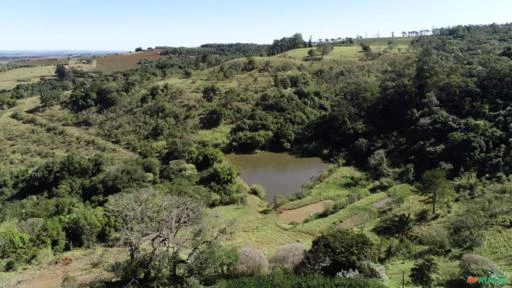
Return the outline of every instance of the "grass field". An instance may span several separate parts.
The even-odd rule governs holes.
[[[23,83],[32,83],[40,81],[40,77],[50,77],[54,76],[55,66],[51,65],[46,66],[25,67],[12,69],[4,72],[0,72],[0,89],[12,89],[17,85]]]
[[[324,57],[325,60],[361,60],[366,59],[359,45],[354,45],[352,46],[348,46],[334,47],[333,51]],[[301,48],[297,49],[294,49],[278,55],[277,57],[280,57],[296,59],[303,59],[311,48]],[[408,45],[400,44],[394,47],[389,53],[393,54],[397,54],[404,53],[408,52]],[[373,52],[383,52],[389,45],[380,43],[378,44],[369,44]]]
[[[31,65],[38,66],[53,65],[64,64],[68,64],[69,62],[68,58],[44,58],[42,59],[35,59],[23,60],[15,62],[15,63],[23,65]]]

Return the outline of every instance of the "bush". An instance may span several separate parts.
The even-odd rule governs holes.
[[[13,227],[6,227],[0,231],[0,259],[6,259],[10,258],[14,260],[23,257],[27,256],[28,250],[30,247],[30,235],[22,233]]]
[[[207,285],[211,285],[223,278],[231,278],[235,271],[235,266],[239,257],[238,253],[235,248],[227,247],[211,247],[200,252],[193,260],[190,268],[190,274],[199,279],[202,284]]]
[[[170,181],[178,177],[182,177],[186,178],[190,176],[197,175],[197,171],[196,167],[192,164],[187,164],[186,161],[182,160],[172,160],[174,161],[170,161],[168,165],[163,167],[161,173],[161,178]]]
[[[348,230],[336,230],[327,234],[321,236],[314,240],[311,248],[306,255],[303,261],[298,265],[296,270],[301,274],[320,273],[326,276],[334,277],[340,272],[345,271],[362,269],[363,262],[373,258],[373,244],[369,238],[365,235],[360,233],[355,233]]]
[[[93,209],[84,207],[75,210],[72,214],[68,215],[63,218],[64,225],[64,229],[68,242],[69,248],[80,247],[90,247],[97,239],[102,228],[104,221],[103,210],[100,208]]]
[[[202,128],[205,129],[211,129],[219,126],[221,123],[224,117],[224,110],[219,108],[214,108],[210,110],[205,114],[205,115],[200,118],[200,123]]]
[[[220,95],[220,89],[217,85],[213,84],[212,85],[205,87],[202,92],[202,97],[208,102],[212,102],[216,97]]]
[[[270,261],[273,267],[278,267],[284,270],[293,271],[298,264],[303,261],[306,251],[306,249],[304,245],[300,243],[294,243],[279,247],[275,254]]]
[[[497,265],[490,260],[484,257],[474,254],[465,254],[461,259],[459,265],[461,275],[463,278],[472,277],[481,277],[500,276],[504,274],[500,270]]]
[[[420,241],[422,245],[429,246],[431,252],[437,255],[445,255],[450,246],[450,242],[448,232],[445,228],[441,227],[431,227],[422,233],[421,236]]]
[[[416,285],[420,286],[423,288],[430,288],[434,286],[435,282],[435,275],[438,271],[438,265],[432,257],[428,257],[423,259],[415,264],[411,269],[410,277],[412,282]]]
[[[50,247],[53,251],[59,253],[64,251],[66,240],[66,236],[60,222],[56,219],[49,219],[44,222],[42,229],[39,232],[35,237],[35,241],[39,247]]]
[[[202,171],[207,169],[211,167],[215,164],[217,163],[221,163],[223,159],[223,155],[221,151],[217,149],[209,147],[206,147],[202,148],[198,148],[197,154],[196,155],[193,160],[193,163],[199,171]]]
[[[11,259],[6,262],[4,266],[4,272],[7,272],[16,271],[18,267],[18,263],[14,260]]]
[[[382,218],[372,231],[382,236],[392,236],[396,235],[405,236],[410,232],[414,225],[414,220],[409,214],[399,213],[386,218]]]
[[[273,134],[269,131],[261,131],[255,132],[244,131],[236,133],[232,138],[231,142],[235,151],[240,152],[249,153],[253,152],[258,149],[263,149],[271,138]]]
[[[261,199],[265,199],[266,195],[266,191],[264,187],[258,184],[254,184],[250,186],[250,188],[249,193],[258,197]]]
[[[263,252],[257,249],[248,247],[242,248],[239,252],[239,258],[236,264],[235,273],[240,276],[246,276],[263,275],[269,273],[269,263]]]
[[[211,186],[224,186],[229,185],[234,183],[238,174],[237,170],[233,166],[225,164],[220,164],[216,163],[210,168],[204,171],[201,181],[203,184]]]

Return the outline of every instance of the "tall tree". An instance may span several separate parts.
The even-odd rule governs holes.
[[[438,203],[446,204],[450,199],[452,192],[451,186],[446,177],[446,170],[440,168],[436,168],[431,170],[426,171],[422,177],[420,183],[420,190],[424,193],[430,195],[432,202],[432,213],[435,214]]]

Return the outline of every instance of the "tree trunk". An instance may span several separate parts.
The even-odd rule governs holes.
[[[436,208],[437,194],[437,189],[435,192],[434,190],[432,202],[433,204],[433,213],[435,216],[436,212]]]

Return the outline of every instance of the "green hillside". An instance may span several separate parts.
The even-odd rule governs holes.
[[[491,26],[463,26],[441,29],[438,35],[415,38],[366,39],[350,44],[320,44],[310,48],[299,34],[276,41],[271,45],[241,44],[215,44],[198,48],[162,48],[155,60],[137,64],[135,69],[108,74],[59,66],[54,77],[0,91],[0,271],[0,287],[44,283],[48,286],[141,287],[193,286],[198,285],[226,287],[310,283],[332,287],[395,287],[419,287],[420,281],[431,281],[432,287],[464,287],[467,276],[512,278],[512,173],[511,120],[512,25]],[[305,184],[295,197],[265,201],[263,188],[245,184],[238,170],[223,157],[228,153],[254,153],[268,151],[318,157],[329,163],[329,168]],[[315,59],[304,58],[314,49]]]

